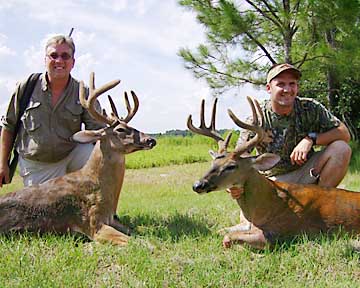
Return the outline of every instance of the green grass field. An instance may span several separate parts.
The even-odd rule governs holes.
[[[210,157],[207,153],[212,144],[185,137],[187,139],[159,139],[159,145],[154,150],[129,155],[127,165],[138,169],[127,169],[123,188],[118,207],[118,213],[123,223],[135,230],[128,246],[123,248],[107,245],[96,244],[74,236],[53,236],[19,235],[11,237],[0,237],[0,287],[312,287],[360,287],[360,253],[350,243],[355,240],[345,236],[320,236],[315,239],[308,239],[305,235],[271,251],[258,252],[245,247],[235,246],[229,249],[223,249],[221,243],[223,237],[216,232],[226,226],[238,224],[239,216],[239,209],[235,201],[224,191],[198,195],[192,191],[192,183],[210,167]],[[349,172],[342,184],[348,189],[360,190],[359,175],[359,154],[356,150]],[[22,186],[17,175],[13,183],[1,191],[10,191]],[[193,158],[195,153],[198,158]]]

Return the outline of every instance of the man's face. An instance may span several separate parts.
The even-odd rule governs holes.
[[[72,55],[72,51],[70,47],[65,43],[61,43],[63,44],[58,44],[50,45],[46,50],[45,63],[47,72],[48,72],[50,79],[63,79],[63,78],[67,79],[69,76],[71,71],[74,66],[75,60]]]
[[[272,103],[283,108],[292,108],[294,104],[295,98],[298,92],[298,80],[294,73],[290,71],[284,71],[274,78],[266,85],[266,89],[270,96]]]

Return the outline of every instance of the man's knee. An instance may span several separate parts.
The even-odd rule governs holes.
[[[352,152],[351,148],[347,142],[340,140],[338,140],[331,143],[326,147],[326,151],[330,156],[342,158],[344,162],[349,162],[351,157]]]

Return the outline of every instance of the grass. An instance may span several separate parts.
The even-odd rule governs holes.
[[[197,135],[184,137],[180,136],[161,136],[157,138],[157,146],[149,151],[142,151],[128,155],[127,160],[126,167],[132,169],[156,167],[184,164],[190,163],[205,162],[209,161],[209,155],[208,150],[210,149],[217,150],[217,143],[213,140],[209,138]],[[234,132],[229,145],[230,148],[234,147],[237,137],[236,138],[237,132]]]
[[[42,236],[22,234],[10,237],[0,237],[0,287],[312,287],[360,287],[360,252],[351,246],[352,239],[346,236],[320,236],[314,239],[300,237],[272,251],[259,252],[240,246],[235,246],[230,249],[223,249],[221,245],[222,237],[217,231],[226,226],[238,224],[239,216],[239,208],[226,192],[215,192],[204,195],[197,195],[191,188],[193,182],[209,168],[210,162],[196,163],[127,170],[118,208],[118,213],[123,223],[133,228],[134,233],[128,246],[124,248],[115,247],[110,245],[100,245],[69,235],[62,236],[48,235]],[[359,191],[359,186],[355,180],[359,178],[359,170],[352,167],[343,182],[347,187],[352,186]],[[19,178],[15,178],[14,183],[5,188],[18,186]],[[147,151],[150,159],[152,151]]]

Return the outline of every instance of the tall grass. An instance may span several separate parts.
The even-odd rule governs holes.
[[[70,235],[61,236],[49,235],[40,236],[26,234],[7,237],[0,236],[0,287],[312,287],[360,287],[360,258],[359,245],[353,246],[353,237],[336,235],[331,237],[324,235],[312,239],[302,236],[271,251],[258,252],[245,247],[235,246],[229,249],[223,249],[221,245],[222,237],[217,231],[223,227],[237,224],[239,219],[239,209],[235,201],[225,192],[215,192],[200,196],[193,192],[191,186],[209,167],[209,162],[175,165],[170,165],[172,160],[167,158],[159,167],[149,168],[127,169],[124,186],[121,194],[118,210],[121,221],[133,229],[133,235],[128,246],[121,248],[110,245],[98,245]],[[206,159],[210,159],[206,152],[212,144],[192,144],[191,139],[158,139],[159,146],[155,148],[163,152],[170,147],[162,147],[165,141],[173,142],[175,147],[184,145],[182,141],[190,141],[187,148],[193,152],[198,145],[205,149]],[[348,178],[359,177],[359,170],[355,160],[343,184],[349,186]],[[144,152],[144,157],[156,157],[153,150]],[[166,155],[172,159],[174,150]],[[359,152],[354,150],[354,156],[358,158]]]
[[[128,155],[126,159],[126,167],[132,169],[156,167],[160,167],[170,165],[175,165],[209,161],[211,159],[208,152],[211,149],[217,151],[217,143],[212,139],[207,137],[196,135],[191,136],[161,136],[157,138],[157,144],[151,151],[142,151]],[[229,148],[234,147],[238,136],[238,132],[233,132],[233,135],[229,144]]]

